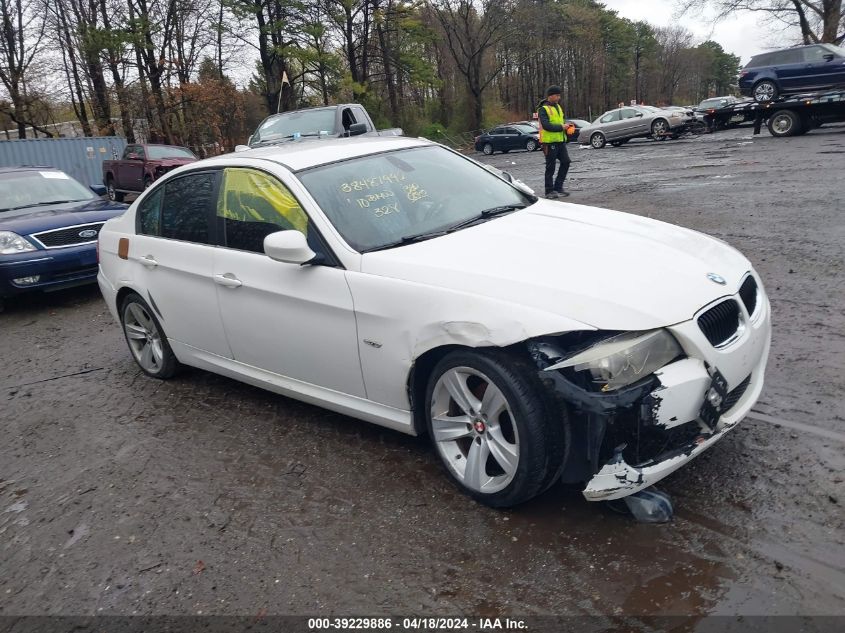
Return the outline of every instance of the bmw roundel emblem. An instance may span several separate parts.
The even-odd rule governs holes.
[[[721,276],[717,274],[713,273],[707,273],[707,278],[711,281],[718,284],[722,285],[726,285],[726,280]]]
[[[78,235],[82,238],[91,238],[97,236],[97,230],[88,229],[86,230],[80,231]]]

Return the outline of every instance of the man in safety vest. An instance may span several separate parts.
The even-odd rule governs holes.
[[[568,153],[566,144],[568,140],[567,128],[572,128],[571,124],[566,123],[563,110],[559,103],[561,98],[561,88],[557,86],[550,86],[546,92],[546,99],[542,101],[538,109],[538,116],[540,124],[540,141],[546,159],[545,178],[545,194],[547,198],[556,198],[570,195],[562,188],[571,163]],[[557,161],[561,163],[556,178],[554,175]]]

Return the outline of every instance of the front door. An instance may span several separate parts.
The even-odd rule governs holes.
[[[313,250],[326,251],[305,212],[284,184],[273,176],[255,169],[231,168],[225,170],[217,210],[220,245],[214,259],[214,274],[220,311],[235,360],[272,373],[360,397],[365,396],[358,351],[356,325],[352,299],[343,268],[330,266],[289,264],[270,259],[263,251],[263,240],[268,234],[283,230],[298,230],[305,234]]]
[[[169,339],[220,356],[231,358],[217,304],[217,288],[212,278],[215,245],[213,217],[219,171],[203,171],[172,179],[146,196],[139,205],[137,235],[132,240],[133,274],[140,288],[146,291],[144,298],[156,313]]]

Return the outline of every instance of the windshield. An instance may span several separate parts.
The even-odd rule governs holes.
[[[297,175],[346,242],[360,252],[376,249],[396,242],[406,237],[450,228],[482,215],[482,211],[511,205],[527,206],[535,200],[473,162],[447,149],[437,146],[427,146],[362,157],[307,170]]]
[[[147,145],[146,148],[146,156],[148,160],[152,159],[183,158],[194,159],[198,158],[187,148],[168,146]]]
[[[304,135],[334,134],[336,108],[329,108],[286,113],[272,116],[264,120],[250,140],[250,145],[253,146],[260,142],[279,140],[290,137],[297,133]]]
[[[64,202],[86,201],[97,198],[92,192],[77,181],[61,171],[51,170],[34,170],[0,174],[0,212],[25,207],[29,207]]]

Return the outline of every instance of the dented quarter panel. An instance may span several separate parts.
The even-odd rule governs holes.
[[[483,347],[503,347],[544,334],[593,329],[587,325],[561,315],[488,297],[380,276],[348,272],[347,279],[354,298],[361,363],[368,398],[381,404],[408,409],[407,377],[415,360],[429,350],[446,345],[456,345],[474,348]],[[360,343],[365,340],[378,343],[380,347]]]

